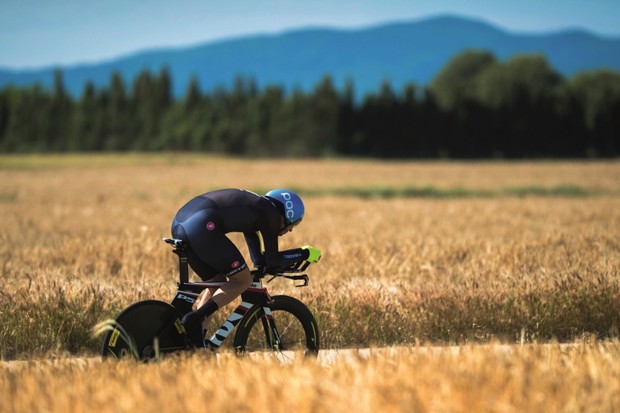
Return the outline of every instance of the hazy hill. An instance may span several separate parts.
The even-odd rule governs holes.
[[[453,55],[465,49],[472,48],[490,50],[501,60],[517,53],[543,53],[556,70],[566,76],[582,71],[605,67],[620,70],[620,38],[605,38],[581,31],[567,31],[539,34],[514,33],[480,21],[446,16],[411,22],[401,22],[356,30],[316,29],[304,29],[272,35],[260,35],[224,40],[191,47],[145,51],[97,64],[62,67],[66,86],[75,96],[81,93],[86,82],[90,80],[99,86],[107,85],[112,72],[119,71],[128,85],[139,72],[145,69],[157,72],[164,66],[168,67],[173,78],[174,93],[178,96],[184,93],[191,76],[196,76],[204,90],[210,90],[219,85],[229,86],[237,75],[253,76],[261,87],[267,84],[282,84],[289,90],[296,87],[309,90],[326,74],[330,74],[338,86],[348,79],[353,80],[356,90],[362,93],[377,90],[383,80],[387,79],[399,90],[407,81],[422,85],[428,83]],[[48,86],[52,83],[54,66],[35,70],[18,71],[7,69],[0,70],[0,88],[8,84],[26,85],[38,82]]]

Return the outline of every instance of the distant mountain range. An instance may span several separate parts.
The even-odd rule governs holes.
[[[484,22],[452,16],[441,16],[413,22],[402,22],[355,30],[320,29],[304,29],[272,35],[258,35],[211,42],[196,46],[145,51],[101,63],[61,67],[67,89],[76,97],[81,94],[87,81],[92,81],[97,87],[108,86],[112,72],[120,72],[129,89],[136,75],[146,69],[158,73],[165,65],[170,71],[173,82],[173,91],[176,96],[183,95],[192,76],[196,77],[204,91],[209,91],[218,86],[230,87],[237,75],[252,76],[260,87],[270,84],[280,84],[290,91],[296,88],[309,91],[328,73],[340,88],[348,78],[352,80],[357,93],[365,94],[377,90],[384,80],[389,80],[397,91],[410,82],[420,85],[427,85],[455,54],[467,49],[481,49],[491,51],[501,60],[520,53],[543,53],[551,65],[564,76],[571,76],[577,72],[602,68],[620,69],[620,38],[601,37],[584,31],[572,30],[542,34],[513,33]],[[38,82],[46,86],[52,85],[54,66],[35,70],[0,69],[0,88],[8,84],[27,85]]]

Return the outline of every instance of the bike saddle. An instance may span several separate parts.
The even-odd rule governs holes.
[[[164,241],[169,244],[175,247],[175,248],[184,249],[187,245],[184,241],[180,239],[170,238],[163,238]]]

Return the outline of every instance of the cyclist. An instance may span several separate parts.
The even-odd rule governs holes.
[[[285,189],[274,189],[262,196],[246,190],[238,189],[222,189],[203,194],[192,199],[177,212],[172,224],[172,236],[184,240],[189,246],[187,250],[188,262],[193,271],[204,281],[225,281],[219,288],[206,289],[196,302],[195,311],[186,314],[182,320],[189,339],[194,346],[202,347],[204,334],[214,312],[231,302],[252,284],[252,275],[242,255],[235,245],[225,234],[231,232],[243,232],[249,250],[251,259],[255,265],[277,268],[288,267],[302,261],[317,262],[321,256],[321,251],[308,245],[294,249],[283,251],[278,251],[278,237],[289,232],[303,220],[305,210],[303,202],[295,192]]]

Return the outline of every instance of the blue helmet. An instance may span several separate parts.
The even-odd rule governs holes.
[[[274,189],[266,193],[265,196],[278,203],[281,211],[286,220],[290,224],[296,224],[300,222],[304,216],[305,209],[304,204],[300,197],[293,191],[286,189]]]

